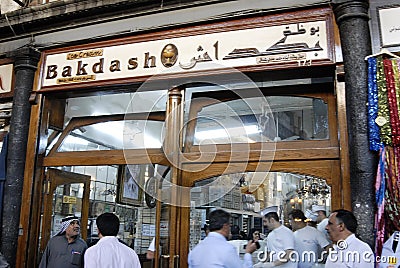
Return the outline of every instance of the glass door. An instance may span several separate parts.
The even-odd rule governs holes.
[[[81,220],[81,236],[86,241],[87,233],[89,204],[90,182],[90,176],[52,168],[49,168],[46,173],[44,192],[43,216],[41,231],[40,254],[42,254],[50,238],[57,233],[61,225],[61,219],[67,216],[73,215],[79,217]]]

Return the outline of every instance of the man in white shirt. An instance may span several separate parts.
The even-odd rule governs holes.
[[[266,239],[267,248],[266,251],[267,262],[262,262],[265,260],[262,260],[253,267],[261,267],[265,268],[274,267],[278,266],[284,268],[296,268],[297,266],[296,253],[295,255],[294,249],[295,241],[293,232],[289,229],[280,223],[279,218],[277,211],[278,207],[276,206],[265,208],[263,222],[264,226],[271,230]],[[261,257],[260,253],[258,257]]]
[[[220,267],[239,268],[252,268],[253,264],[251,254],[257,249],[256,245],[253,241],[249,241],[245,250],[244,260],[242,261],[239,257],[234,246],[228,243],[227,239],[230,237],[230,223],[231,215],[227,212],[221,209],[217,209],[209,213],[208,217],[208,221],[210,232],[206,238],[201,243],[197,244],[189,254],[188,261],[189,268],[216,268]]]
[[[325,266],[325,268],[339,268],[343,267],[362,268],[374,268],[375,264],[375,256],[368,244],[362,241],[355,236],[355,234],[358,224],[356,219],[352,212],[342,209],[331,212],[326,229],[331,239],[334,244],[333,249],[329,253]]]
[[[141,268],[140,262],[138,257],[134,250],[120,242],[116,236],[118,234],[120,223],[119,219],[114,213],[105,213],[96,218],[96,223],[98,230],[98,235],[100,239],[97,244],[87,249],[84,258],[84,268],[108,268],[112,267],[125,268]]]
[[[312,205],[312,211],[313,213],[317,213],[317,229],[321,232],[325,234],[328,241],[330,240],[329,236],[325,228],[326,227],[328,223],[328,219],[325,206],[321,205]]]
[[[321,254],[323,249],[326,253],[330,247],[330,243],[325,237],[325,235],[315,228],[307,225],[306,220],[307,219],[302,211],[297,209],[293,209],[289,214],[289,221],[291,225],[294,232],[295,240],[295,250],[298,254],[299,258],[298,261],[298,268],[311,268],[316,263],[322,261]],[[326,254],[322,254],[323,257]]]

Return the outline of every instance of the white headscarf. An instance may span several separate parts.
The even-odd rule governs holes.
[[[67,217],[62,219],[61,221],[61,225],[60,229],[55,236],[57,236],[63,234],[71,223],[73,221],[78,221],[79,223],[79,218],[75,216],[69,216]]]

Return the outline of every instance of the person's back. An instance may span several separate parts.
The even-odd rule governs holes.
[[[234,246],[228,243],[227,239],[228,239],[230,232],[230,214],[224,210],[218,209],[209,213],[209,224],[210,232],[206,238],[201,243],[197,244],[189,254],[188,259],[188,264],[189,268],[218,268],[222,267],[237,268],[252,268],[252,258],[251,254],[256,250],[256,244],[251,241],[246,245],[244,260],[241,260]]]
[[[194,268],[213,267],[231,267],[227,265],[233,261],[230,256],[234,255],[238,255],[234,246],[226,242],[226,238],[219,234],[215,232],[210,232],[208,236],[192,250],[189,254],[189,262],[190,267]]]
[[[112,213],[105,213],[96,218],[96,223],[100,239],[97,244],[87,249],[84,257],[85,267],[86,268],[140,268],[141,267],[139,259],[135,251],[119,241],[117,237],[120,223],[118,217]]]
[[[318,262],[320,258],[320,253],[322,249],[326,247],[330,244],[325,237],[323,233],[314,228],[309,226],[306,226],[294,232],[295,242],[295,249],[299,255],[299,259],[298,268],[307,268],[312,267],[314,263]]]
[[[137,255],[134,250],[125,245],[119,241],[117,237],[111,236],[106,236],[99,240],[99,242],[92,248],[96,247],[96,251],[92,251],[91,248],[87,249],[85,257],[92,260],[89,262],[96,265],[89,267],[98,268],[112,268],[116,267],[121,268],[140,267],[140,263]]]

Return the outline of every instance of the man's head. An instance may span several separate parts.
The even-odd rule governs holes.
[[[80,232],[80,222],[78,217],[74,216],[69,216],[67,217],[62,219],[61,222],[61,226],[59,232],[55,235],[60,235],[65,234],[66,238],[67,237],[73,238],[78,236]]]
[[[327,218],[326,214],[326,210],[325,206],[319,205],[313,205],[312,207],[312,211],[313,213],[317,213],[317,221],[318,223],[322,221],[323,219]]]
[[[213,211],[208,214],[208,221],[210,232],[218,232],[223,235],[228,239],[230,234],[230,221],[231,217],[230,213],[227,212],[221,209],[218,209]]]
[[[97,217],[96,221],[97,229],[98,227],[99,236],[117,236],[119,230],[120,224],[119,218],[116,215],[112,213],[104,213]]]
[[[332,241],[335,242],[346,239],[350,235],[356,232],[358,224],[356,219],[353,213],[347,210],[341,209],[340,210],[336,210],[331,213],[326,229]]]
[[[263,224],[268,230],[272,230],[280,226],[279,217],[277,213],[278,212],[270,212],[266,214],[265,213],[263,220]]]
[[[326,213],[326,211],[324,210],[320,210],[318,211],[317,212],[317,222],[321,222],[323,219],[327,218]]]
[[[289,221],[292,227],[293,231],[299,230],[300,229],[306,226],[306,221],[307,219],[302,211],[298,209],[293,209],[289,214]]]

